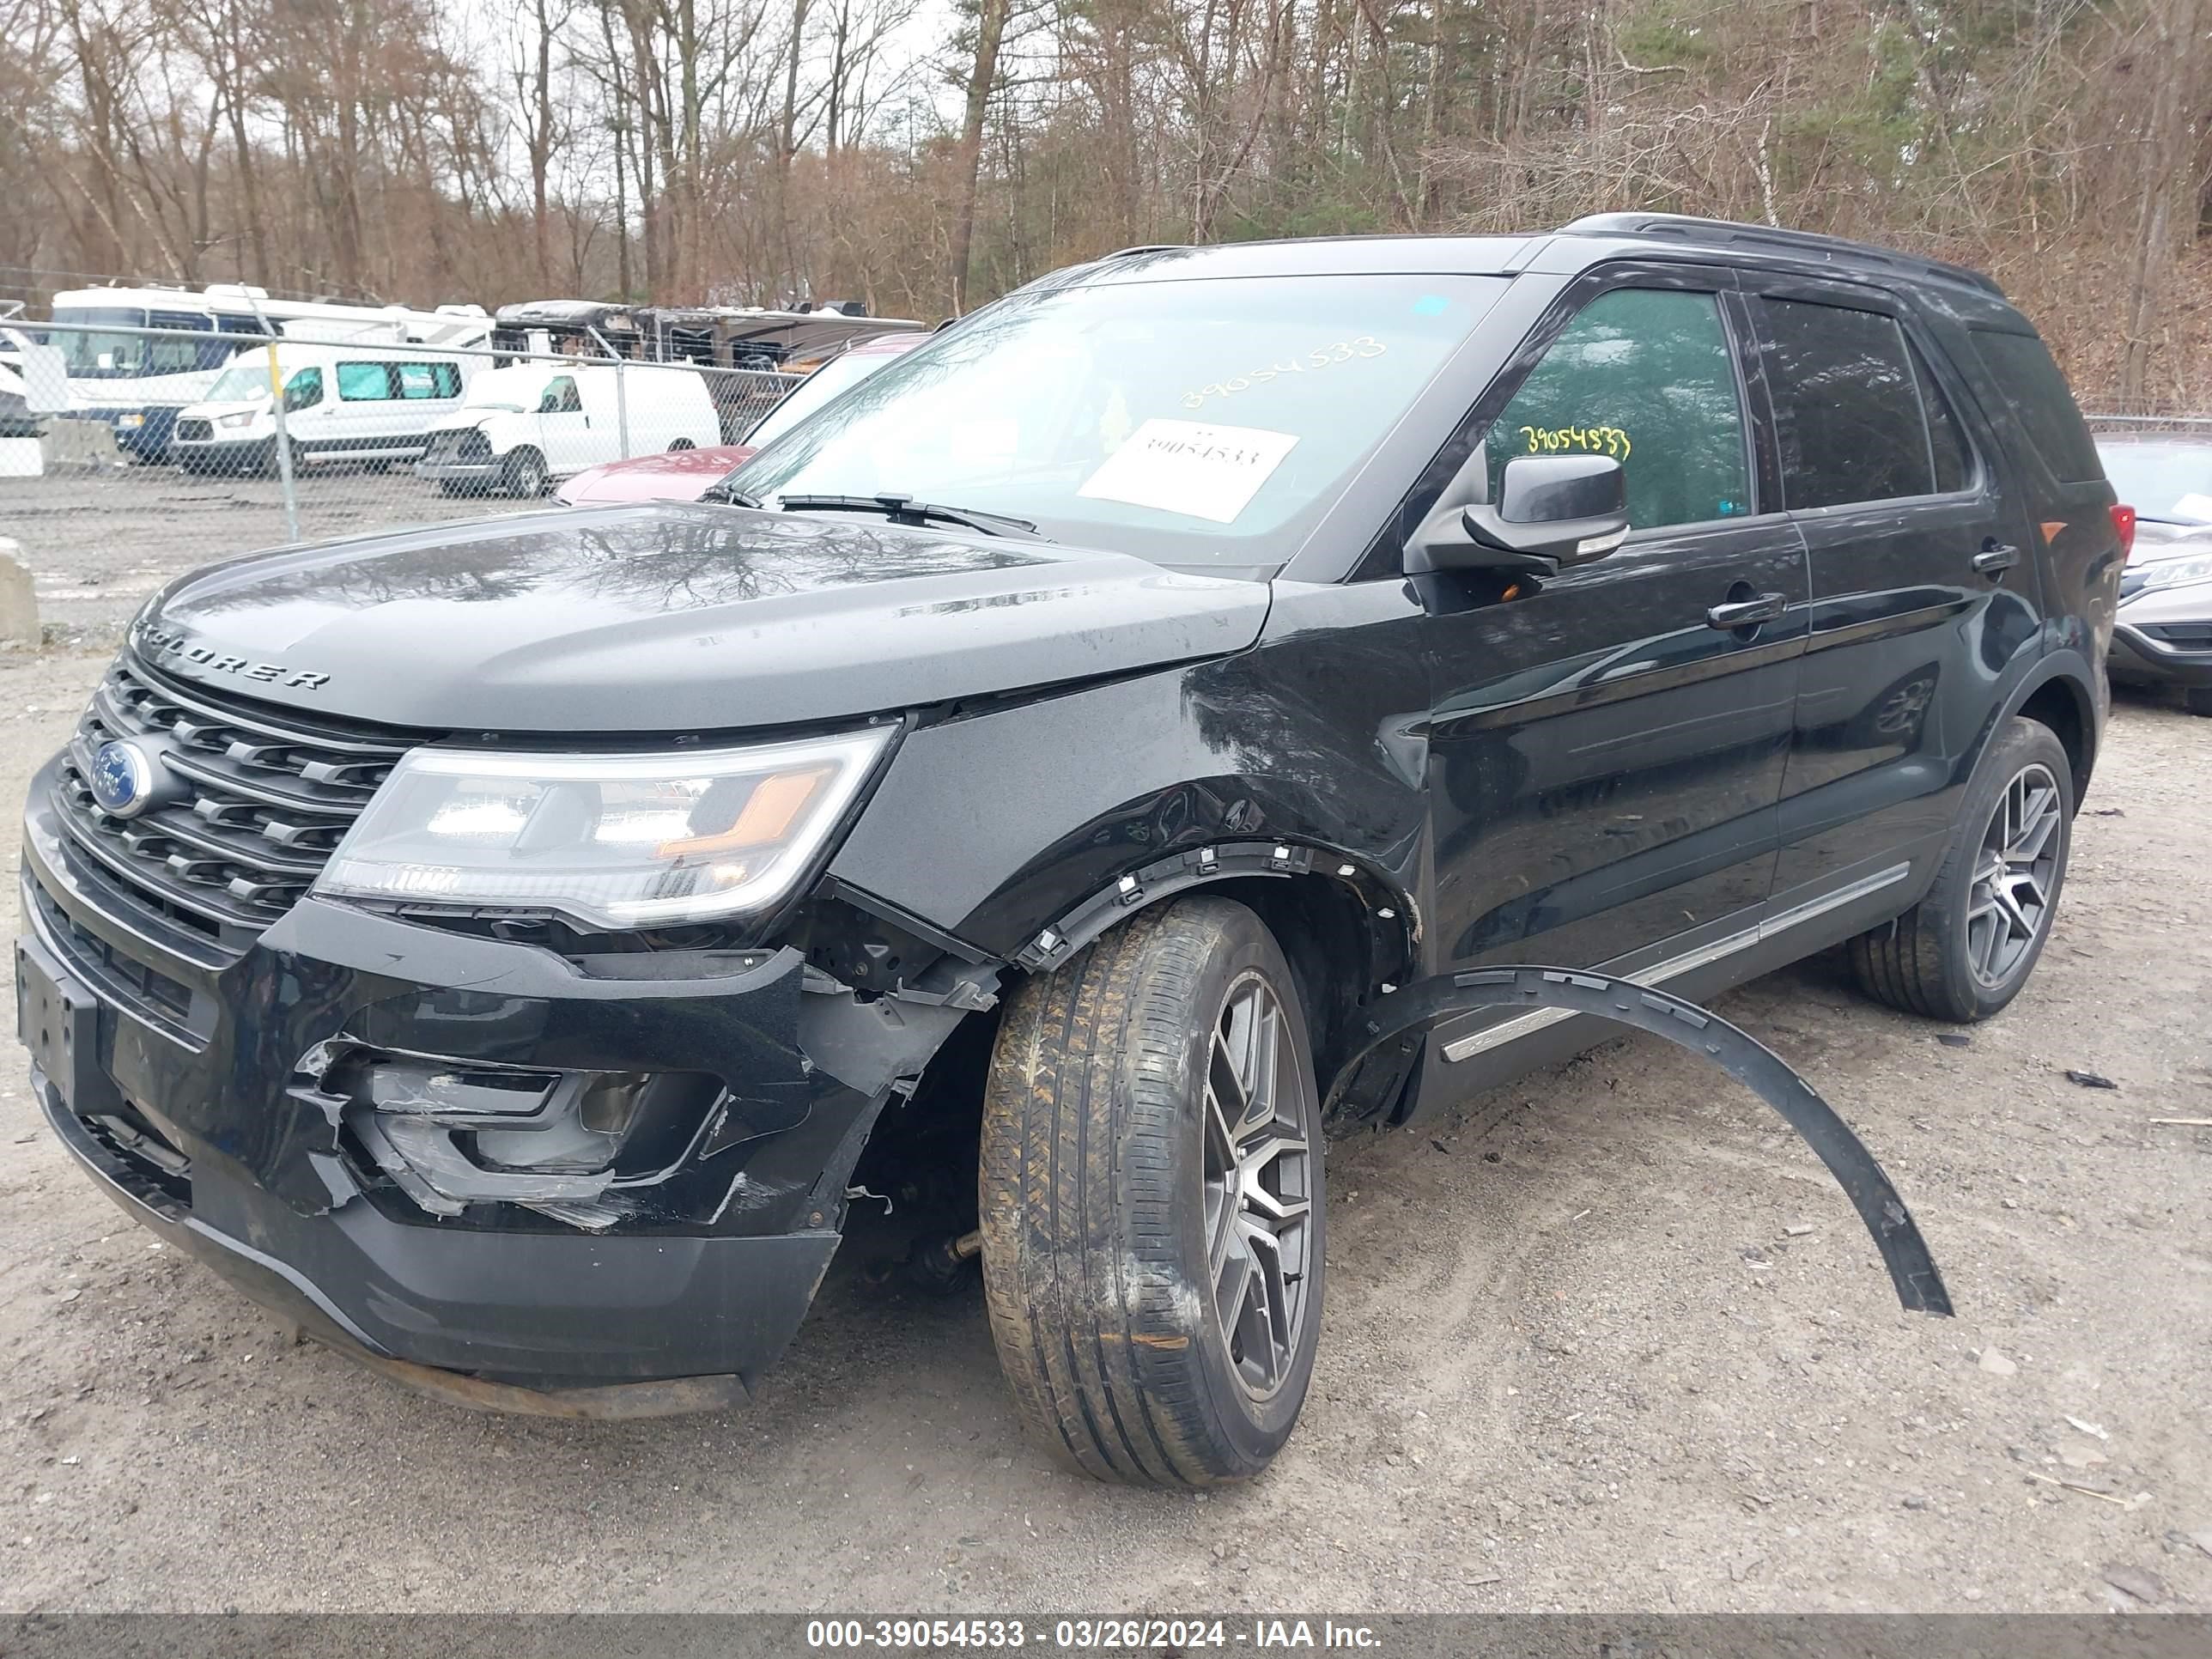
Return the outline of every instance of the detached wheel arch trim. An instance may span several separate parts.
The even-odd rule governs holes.
[[[1757,1093],[1811,1146],[1849,1197],[1878,1249],[1905,1310],[1949,1316],[1954,1310],[1931,1254],[1902,1198],[1863,1142],[1802,1076],[1746,1031],[1686,1000],[1629,980],[1585,971],[1540,966],[1503,966],[1443,976],[1401,991],[1376,1006],[1340,1076],[1349,1077],[1354,1061],[1404,1035],[1462,1013],[1494,1008],[1561,1008],[1610,1020],[1658,1036],[1709,1060]],[[1324,1121],[1337,1103],[1334,1093],[1323,1106]]]
[[[1010,957],[1012,964],[1034,974],[1051,972],[1133,914],[1219,882],[1255,877],[1285,878],[1313,875],[1338,882],[1358,896],[1372,919],[1387,926],[1392,956],[1402,967],[1416,960],[1421,920],[1413,899],[1364,860],[1290,837],[1223,842],[1194,848],[1125,873],[1033,933]]]

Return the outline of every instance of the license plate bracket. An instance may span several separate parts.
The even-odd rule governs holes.
[[[91,990],[69,974],[38,941],[26,938],[17,939],[15,976],[19,1037],[30,1050],[33,1061],[70,1109],[81,1114],[114,1108],[120,1096],[98,1062],[100,1002]]]

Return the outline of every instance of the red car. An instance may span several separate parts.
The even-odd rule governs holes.
[[[853,385],[929,337],[926,332],[889,334],[860,343],[824,363],[780,403],[748,434],[748,443],[674,450],[599,465],[579,473],[559,486],[556,499],[572,506],[605,506],[648,501],[693,501],[766,444]]]

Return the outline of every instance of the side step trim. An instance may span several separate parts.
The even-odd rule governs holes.
[[[1785,910],[1751,928],[1745,929],[1624,976],[1639,985],[1657,986],[1710,965],[1906,879],[1912,869],[1909,863],[1893,866]],[[1552,1008],[1529,1012],[1444,1044],[1443,1054],[1447,1062],[1460,1062],[1575,1017],[1572,1010]]]

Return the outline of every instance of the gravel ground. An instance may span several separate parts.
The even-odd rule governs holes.
[[[279,483],[275,479],[191,476],[169,467],[129,466],[97,472],[75,471],[34,478],[0,478],[0,535],[19,543],[18,557],[31,568],[46,638],[66,647],[108,649],[145,599],[175,574],[202,564],[280,544],[289,539]],[[297,491],[301,538],[313,541],[519,509],[526,504],[500,497],[448,497],[400,465],[380,473],[356,464],[317,464],[301,475]]]
[[[1108,1489],[1060,1472],[1022,1442],[996,1372],[979,1291],[942,1303],[872,1285],[864,1266],[905,1246],[890,1223],[858,1229],[784,1365],[751,1409],[726,1417],[589,1427],[477,1416],[403,1394],[316,1346],[289,1346],[272,1320],[121,1219],[41,1127],[18,1054],[0,1068],[0,1607],[14,1609],[1043,1609],[2123,1610],[2212,1606],[2212,1129],[2152,1121],[2212,1115],[2212,878],[2202,799],[2212,724],[2139,702],[2122,707],[2085,817],[2057,933],[2029,990],[1995,1024],[1951,1033],[1869,1006],[1823,961],[1753,983],[1720,1006],[1803,1070],[1865,1136],[1915,1208],[1960,1310],[1955,1322],[1903,1315],[1844,1198],[1767,1109],[1672,1048],[1636,1037],[1518,1085],[1492,1131],[1448,1125],[1334,1149],[1329,1297],[1316,1389],[1288,1450],[1258,1484],[1200,1497]],[[64,653],[0,659],[0,799],[60,741],[101,659]],[[2112,1091],[2069,1083],[2068,1067],[2105,1074]]]

